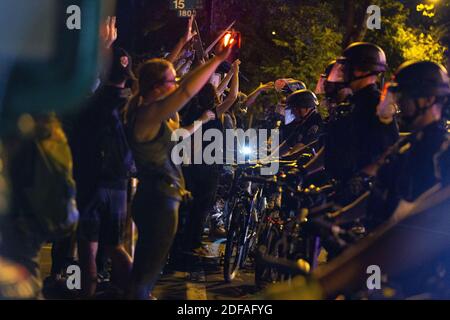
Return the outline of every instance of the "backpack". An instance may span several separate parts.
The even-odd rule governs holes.
[[[43,125],[45,133],[44,135],[38,127],[36,134],[22,143],[22,151],[18,153],[15,164],[12,165],[16,167],[11,176],[12,183],[16,185],[14,198],[22,221],[37,229],[45,235],[48,240],[58,240],[75,232],[79,215],[76,204],[76,188],[72,173],[72,155],[65,135],[59,122],[54,118],[47,118]]]

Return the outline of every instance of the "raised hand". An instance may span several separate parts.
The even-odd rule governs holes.
[[[238,59],[233,62],[231,67],[233,72],[235,73],[239,72],[239,68],[241,63],[242,62]]]
[[[216,49],[216,57],[222,61],[225,61],[230,55],[232,51],[232,49],[236,42],[234,41],[230,42],[230,43],[228,46],[224,47],[222,42],[219,44]]]
[[[261,83],[258,89],[258,90],[266,92],[267,91],[271,90],[275,88],[275,86],[274,82],[270,82],[263,84]]]
[[[383,89],[381,96],[381,100],[378,106],[377,107],[377,114],[380,118],[385,119],[391,119],[393,118],[395,114],[397,109],[394,95],[389,89],[391,85],[391,83],[386,83]]]
[[[210,121],[215,119],[216,118],[215,113],[209,110],[208,110],[204,112],[200,118],[200,119],[204,124]]]
[[[116,17],[114,16],[112,17],[108,16],[106,20],[101,27],[100,32],[100,36],[105,48],[110,49],[115,41],[117,40],[118,34],[117,28],[116,25]]]
[[[185,35],[183,36],[183,40],[184,44],[185,44],[189,43],[192,39],[193,38],[197,35],[197,32],[192,32],[192,27],[194,19],[194,16],[191,16],[189,19],[187,29]]]

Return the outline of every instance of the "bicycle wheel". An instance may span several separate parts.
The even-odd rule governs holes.
[[[248,212],[245,218],[245,227],[243,248],[243,252],[242,257],[240,263],[240,268],[243,268],[248,259],[249,256],[253,257],[256,250],[257,242],[257,237],[258,227],[260,223],[261,210],[259,205],[260,199],[260,193],[258,190],[255,194],[247,212]]]
[[[277,245],[281,237],[279,229],[273,225],[269,225],[262,233],[260,241],[258,244],[258,248],[264,248],[264,253],[273,256],[278,256],[279,247],[277,249]],[[255,285],[260,288],[264,288],[268,284],[273,283],[278,281],[278,271],[270,267],[261,262],[257,262],[255,265]]]
[[[242,204],[238,204],[233,211],[230,226],[228,232],[226,245],[224,259],[224,278],[226,282],[231,282],[236,276],[240,268],[244,249],[245,235],[245,228],[246,230],[245,222],[246,212],[244,207]]]

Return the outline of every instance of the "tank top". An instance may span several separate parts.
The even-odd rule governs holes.
[[[136,118],[134,117],[131,122],[131,126],[129,127],[130,145],[133,151],[140,183],[155,188],[160,192],[167,196],[181,201],[187,192],[185,188],[185,181],[180,166],[173,163],[171,156],[172,149],[177,143],[171,140],[172,131],[165,120],[161,125],[160,130],[156,137],[149,141],[143,142],[137,142],[134,136],[134,129]]]

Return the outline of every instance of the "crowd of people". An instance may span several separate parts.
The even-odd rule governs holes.
[[[35,155],[26,154],[32,149],[24,147],[16,153],[10,175],[13,197],[10,217],[2,223],[1,256],[23,267],[30,276],[31,282],[21,287],[25,297],[40,297],[38,252],[46,241],[52,241],[52,271],[47,283],[59,281],[68,265],[78,263],[81,268],[81,298],[95,298],[100,273],[110,266],[112,282],[121,298],[134,299],[155,299],[152,293],[164,267],[178,256],[211,257],[212,253],[202,240],[207,219],[216,203],[218,190],[225,174],[233,174],[233,169],[219,164],[204,164],[175,165],[172,159],[173,132],[181,127],[188,136],[200,129],[246,129],[251,125],[245,112],[266,92],[274,91],[279,103],[266,109],[263,128],[280,129],[280,157],[284,159],[299,159],[306,151],[315,158],[324,157],[324,170],[319,170],[317,179],[339,181],[339,199],[343,207],[349,205],[370,189],[364,224],[371,231],[390,219],[402,201],[413,202],[435,185],[447,186],[450,181],[450,159],[449,138],[446,125],[446,113],[449,108],[450,86],[447,72],[443,66],[429,61],[405,62],[395,73],[392,81],[381,87],[388,64],[384,51],[375,44],[363,42],[353,43],[323,71],[314,90],[309,90],[303,82],[288,77],[263,84],[247,95],[239,91],[240,60],[234,61],[226,74],[217,82],[217,69],[229,59],[234,43],[219,42],[214,55],[190,61],[190,44],[197,35],[192,30],[193,18],[189,19],[187,30],[171,53],[136,64],[128,52],[114,45],[117,35],[116,18],[108,18],[101,35],[103,54],[110,62],[99,74],[99,79],[93,93],[71,119],[61,122],[53,115],[36,117],[36,124],[42,123],[46,139],[59,142],[59,151],[70,146],[65,158],[58,163],[66,163],[66,181],[71,181],[73,160],[73,183],[68,196],[60,196],[61,200],[72,204],[72,212],[78,210],[79,217],[76,229],[73,225],[61,235],[55,236],[30,214],[29,191],[36,176]],[[136,225],[138,235],[133,257],[125,247],[129,217]],[[227,231],[223,223],[211,221],[211,234],[225,238]],[[20,297],[20,290],[0,290],[0,296]],[[209,142],[202,141],[202,150],[208,147]],[[400,130],[410,134],[400,138]]]

